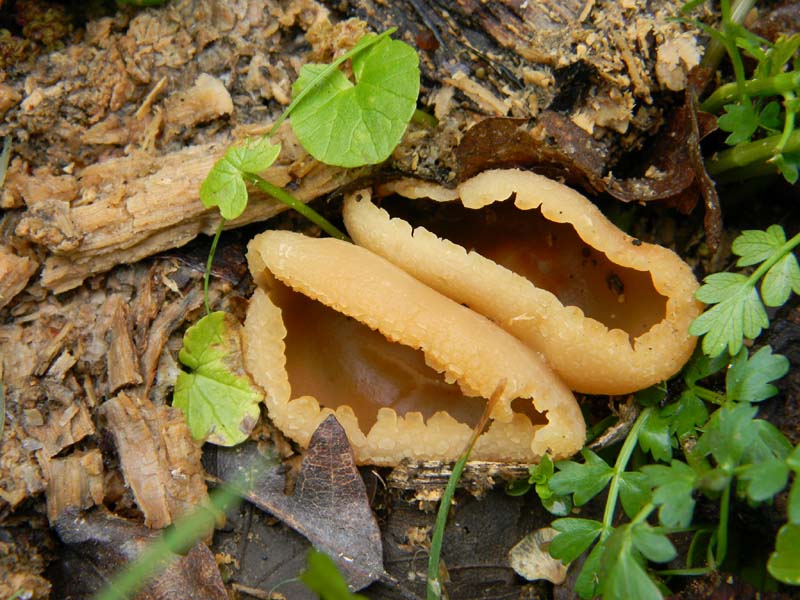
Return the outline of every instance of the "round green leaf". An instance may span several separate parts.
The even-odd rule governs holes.
[[[292,128],[303,146],[313,157],[327,164],[350,168],[385,161],[399,143],[416,108],[420,77],[418,56],[413,48],[403,42],[387,38],[356,55],[352,61],[356,84],[351,83],[341,71],[335,71],[325,78],[295,107],[291,117]],[[297,96],[325,69],[327,65],[309,64],[303,67],[293,87],[293,95]]]

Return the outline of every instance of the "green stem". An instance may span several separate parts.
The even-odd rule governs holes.
[[[727,551],[728,533],[727,529],[730,509],[730,498],[731,494],[732,478],[730,478],[721,497],[720,510],[720,522],[717,531],[715,558],[716,567],[719,567],[725,559]]]
[[[711,573],[716,569],[709,567],[699,567],[697,568],[674,569],[654,571],[656,575],[663,576],[699,576]]]
[[[318,226],[330,236],[345,241],[351,241],[349,237],[312,209],[281,188],[270,183],[258,175],[254,174],[243,174],[260,189],[274,198],[288,206],[299,213]]]
[[[350,58],[382,40],[388,37],[396,31],[397,27],[393,27],[374,37],[361,41],[355,46],[328,65],[297,95],[279,117],[270,129],[267,135],[271,137],[276,133],[278,128],[304,98],[308,94],[335,71],[343,63]]]
[[[442,596],[441,582],[439,577],[440,557],[445,527],[449,512],[451,502],[471,451],[482,431],[483,427],[476,427],[473,431],[466,448],[456,462],[440,501],[432,537],[428,565],[426,592],[426,600],[440,600]]]
[[[611,533],[618,497],[621,478],[636,446],[638,442],[638,436],[644,426],[652,411],[652,407],[648,407],[640,413],[626,438],[615,463],[614,471],[609,488],[603,519],[603,531],[601,535],[601,540],[604,540]]]
[[[736,24],[741,25],[744,21],[747,15],[754,5],[756,0],[735,0],[732,6],[728,6],[730,2],[724,1],[721,4],[723,8],[723,29],[726,24]],[[701,64],[706,67],[716,70],[723,57],[728,50],[722,42],[715,38],[710,41]]]
[[[783,94],[786,113],[784,123],[784,128],[780,138],[774,150],[774,156],[778,156],[782,154],[795,128],[795,123],[796,109],[793,108],[793,101],[795,98],[793,91],[788,91]],[[797,73],[798,81],[800,81],[800,73]]]
[[[744,82],[743,91],[748,97],[755,97],[781,95],[795,90],[800,89],[800,72],[793,71],[768,77],[751,79]],[[735,100],[739,94],[738,87],[734,81],[723,85],[716,89],[699,107],[701,111],[715,113],[725,105]]]
[[[743,174],[748,167],[763,167],[766,162],[774,156],[776,147],[782,142],[783,134],[772,136],[751,142],[738,145],[720,152],[706,162],[706,167],[709,174],[714,177],[732,170],[740,170]],[[800,130],[796,130],[786,137],[783,149],[783,153],[791,153],[800,151]],[[776,172],[776,168],[769,164],[771,173]]]
[[[717,405],[722,405],[726,401],[726,397],[724,394],[718,393],[701,386],[693,385],[689,386],[692,392],[699,398]]]
[[[207,315],[211,313],[209,301],[209,292],[208,294],[210,276],[213,260],[219,240],[226,221],[222,216],[211,245],[204,275],[204,283],[203,287],[205,308]]]

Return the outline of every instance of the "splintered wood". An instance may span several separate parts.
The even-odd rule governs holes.
[[[206,496],[206,488],[200,458],[201,454],[200,447],[193,441],[180,411],[169,407],[156,407],[150,401],[121,394],[103,404],[100,410],[108,421],[108,426],[114,437],[126,482],[131,487],[137,504],[144,515],[146,526],[156,528],[165,527],[200,503]]]
[[[36,271],[38,267],[37,263],[28,257],[22,257],[18,256],[12,251],[6,247],[0,246],[0,308],[5,306],[20,292],[24,289],[30,278]]]

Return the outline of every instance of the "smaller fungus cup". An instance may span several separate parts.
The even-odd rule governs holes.
[[[431,289],[381,257],[355,245],[333,239],[317,239],[286,231],[269,231],[254,238],[248,246],[248,262],[258,286],[251,300],[244,327],[244,355],[246,368],[265,391],[269,415],[278,428],[301,445],[307,445],[316,426],[332,412],[345,429],[359,464],[395,465],[404,460],[453,460],[461,453],[489,398],[495,396],[491,425],[479,439],[471,456],[477,460],[534,462],[547,452],[555,457],[569,457],[583,445],[586,427],[574,396],[532,350],[482,316]]]
[[[542,355],[572,390],[595,394],[625,394],[653,385],[677,373],[691,355],[697,339],[687,333],[690,323],[701,313],[701,306],[693,297],[698,285],[689,267],[673,251],[632,238],[613,225],[590,201],[569,187],[534,173],[514,169],[486,171],[461,184],[456,191],[404,179],[389,190],[406,197],[384,200],[382,209],[372,204],[370,189],[354,193],[346,199],[344,213],[346,227],[355,242],[385,257],[416,278],[458,302],[486,316]],[[406,220],[390,217],[390,212],[414,219],[427,212],[426,226],[413,228]],[[411,198],[429,198],[438,202],[427,202],[410,210]]]

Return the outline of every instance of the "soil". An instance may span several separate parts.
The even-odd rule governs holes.
[[[326,62],[351,46],[362,33],[398,26],[397,36],[419,50],[422,74],[420,107],[439,119],[436,129],[413,123],[389,161],[380,166],[350,170],[320,164],[302,149],[286,123],[278,134],[284,152],[264,175],[338,224],[342,194],[356,186],[411,176],[450,186],[489,166],[524,166],[563,179],[591,196],[608,216],[639,239],[675,249],[700,276],[732,266],[730,243],[740,230],[779,223],[793,236],[800,228],[797,188],[770,179],[713,190],[699,161],[705,126],[692,109],[693,80],[687,76],[707,41],[695,27],[672,20],[683,2],[604,1],[482,2],[473,1],[173,0],[160,7],[118,6],[98,1],[80,7],[37,0],[0,0],[0,135],[11,141],[11,158],[0,193],[0,372],[5,411],[0,437],[0,598],[25,589],[24,598],[89,598],[115,566],[126,563],[153,534],[188,513],[213,489],[215,450],[193,440],[180,411],[170,407],[183,332],[203,315],[202,277],[209,246],[220,217],[199,202],[199,185],[228,144],[265,131],[291,100],[291,84],[305,62]],[[570,579],[562,586],[526,581],[511,569],[506,554],[527,534],[552,520],[535,499],[505,494],[504,483],[524,475],[525,465],[470,464],[445,533],[443,560],[451,599],[574,598]],[[271,589],[302,571],[310,541],[247,501],[230,510],[226,522],[173,565],[174,587],[160,581],[140,598],[225,597],[250,598],[269,598]],[[375,598],[422,598],[433,515],[451,466],[425,463],[389,469],[360,468],[380,530],[386,574],[360,593]],[[210,305],[242,319],[254,284],[244,264],[246,242],[267,227],[320,232],[267,196],[253,194],[245,215],[226,224],[211,274]],[[800,440],[800,312],[796,299],[775,313],[762,341],[789,358],[793,369],[761,411],[796,445]],[[679,598],[745,598],[757,595],[744,563],[725,573],[673,584]],[[735,505],[741,548],[750,547],[748,536],[771,540],[784,519],[785,495],[766,513]],[[270,427],[266,415],[251,437],[295,467],[303,453]],[[623,398],[581,397],[591,423],[602,420]],[[296,582],[279,587],[273,598],[313,598],[312,593]],[[765,32],[795,14],[781,5],[760,21]],[[717,21],[709,2],[696,13],[711,25]],[[761,597],[792,597],[788,588]],[[712,135],[704,141],[706,152],[720,141]]]

